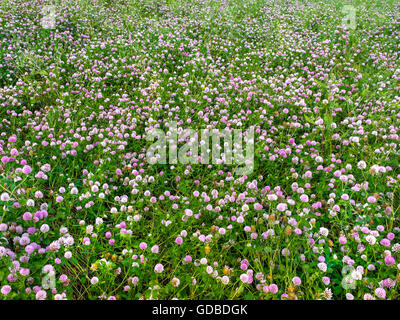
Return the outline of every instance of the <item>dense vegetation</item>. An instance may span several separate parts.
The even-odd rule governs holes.
[[[0,299],[398,299],[400,275],[399,190],[400,173],[399,140],[400,32],[399,5],[392,1],[162,0],[69,0],[54,2],[27,0],[1,0],[0,11]],[[168,131],[167,123],[176,121],[179,129],[231,129],[254,130],[254,171],[244,176],[233,174],[238,164],[151,164],[145,156],[151,142],[146,137],[152,128]],[[189,138],[180,136],[180,146]]]

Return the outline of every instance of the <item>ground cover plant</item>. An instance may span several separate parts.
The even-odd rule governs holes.
[[[399,154],[400,94],[400,22],[398,1],[157,0],[63,0],[55,1],[1,0],[0,13],[0,299],[110,299],[399,299],[400,263],[400,158]],[[180,132],[186,129],[240,129],[249,144],[250,132],[254,132],[252,163],[152,163],[146,156],[153,142],[148,139],[153,128],[167,132],[171,122],[176,122],[180,145],[194,142]],[[240,167],[251,168],[243,175],[234,172]]]

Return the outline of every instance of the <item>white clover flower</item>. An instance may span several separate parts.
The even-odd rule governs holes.
[[[365,161],[362,160],[358,162],[357,167],[362,170],[366,168],[367,166]]]
[[[103,219],[99,217],[97,217],[95,223],[98,227],[100,225],[103,224]]]
[[[93,226],[92,225],[88,225],[86,228],[86,232],[87,234],[91,234],[93,231]]]
[[[6,192],[5,192],[1,194],[0,199],[2,201],[9,201],[10,199],[10,197],[8,193]]]
[[[40,228],[40,231],[43,233],[47,233],[50,229],[50,228],[47,224],[43,224]]]
[[[224,276],[221,278],[221,282],[225,285],[227,285],[229,282],[229,277],[225,275],[226,276]]]
[[[328,271],[327,270],[327,266],[326,263],[322,262],[321,263],[317,263],[319,264],[317,265],[320,270],[324,272]]]
[[[317,156],[315,159],[316,162],[318,163],[322,163],[323,162],[323,158],[321,156]]]
[[[326,288],[322,294],[324,298],[325,297],[327,300],[331,300],[331,299],[333,295],[331,289],[327,288]]]
[[[319,231],[320,234],[326,237],[327,235],[328,237],[329,231],[327,228],[321,227]]]
[[[248,281],[248,275],[245,273],[244,273],[240,275],[240,279],[243,283],[247,283]]]
[[[358,271],[354,270],[356,271],[354,271],[351,273],[351,277],[355,280],[362,280],[362,273]]]
[[[365,237],[365,239],[370,245],[374,245],[375,244],[377,240],[374,236],[370,235],[369,235]]]

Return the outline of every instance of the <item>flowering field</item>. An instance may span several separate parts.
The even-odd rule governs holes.
[[[400,135],[400,7],[396,1],[162,0],[61,0],[57,1],[1,0],[0,11],[0,299],[110,299],[365,299],[400,299]],[[204,139],[204,132],[214,137],[222,131],[235,134],[235,142]]]

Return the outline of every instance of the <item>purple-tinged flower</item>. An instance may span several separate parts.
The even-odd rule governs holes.
[[[161,264],[156,264],[154,269],[155,273],[162,273],[164,269],[163,265]]]
[[[30,174],[32,172],[32,168],[28,165],[25,165],[22,170],[22,172],[26,175]]]
[[[294,285],[299,286],[301,284],[301,280],[300,278],[296,276],[297,277],[293,277],[292,281]]]

